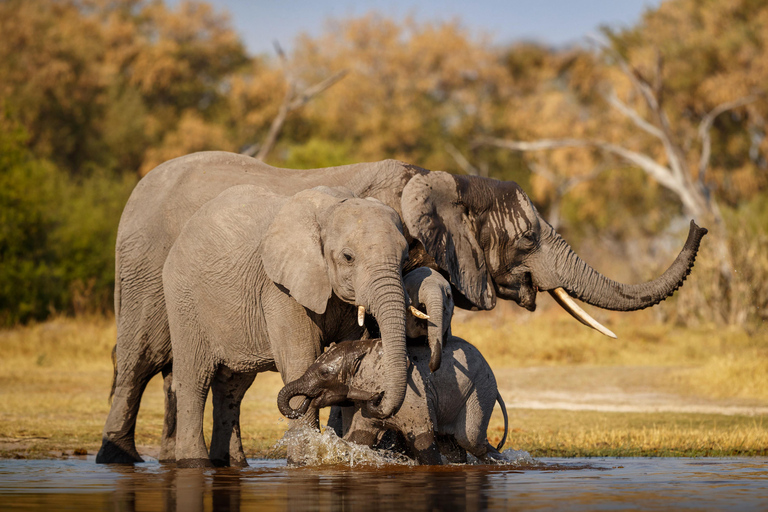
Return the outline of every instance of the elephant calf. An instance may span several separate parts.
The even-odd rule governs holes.
[[[461,338],[449,336],[443,346],[441,367],[435,372],[429,370],[430,350],[425,346],[409,346],[408,384],[405,398],[400,411],[388,419],[376,419],[365,413],[361,400],[371,399],[370,393],[362,390],[375,389],[379,382],[383,364],[382,340],[365,340],[341,342],[326,350],[302,376],[284,387],[278,397],[278,406],[283,414],[291,419],[301,413],[291,408],[289,401],[294,397],[303,396],[315,407],[322,407],[351,400],[355,402],[354,415],[343,439],[373,447],[388,430],[399,431],[405,438],[409,453],[421,464],[441,464],[438,437],[451,436],[460,447],[481,460],[496,459],[506,439],[508,426],[508,418],[505,405],[498,391],[494,375],[487,362],[476,348]],[[500,404],[504,416],[505,428],[501,442],[495,449],[486,439],[488,426],[496,400]]]

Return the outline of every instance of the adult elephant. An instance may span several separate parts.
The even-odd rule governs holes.
[[[286,383],[299,378],[330,343],[361,338],[364,330],[358,316],[367,310],[378,321],[382,336],[382,381],[407,381],[406,350],[406,302],[401,270],[409,251],[396,212],[375,199],[359,199],[340,188],[317,187],[289,197],[268,193],[253,185],[232,186],[199,209],[185,225],[164,264],[163,279],[174,357],[174,388],[178,401],[179,428],[175,456],[179,467],[247,465],[240,439],[239,417],[240,401],[258,372],[278,370]],[[208,392],[213,387],[214,423],[209,460],[203,435],[203,413]],[[386,417],[375,403],[367,402],[366,411],[369,417]],[[312,423],[317,420],[314,409],[304,420]]]
[[[313,170],[277,169],[252,158],[224,152],[204,152],[181,157],[160,165],[140,181],[127,203],[119,224],[116,248],[115,308],[117,335],[112,405],[103,432],[103,443],[96,460],[103,463],[141,461],[134,444],[134,431],[141,395],[151,377],[162,371],[166,396],[166,410],[160,460],[174,459],[175,403],[171,388],[172,360],[169,330],[162,286],[162,268],[169,250],[187,220],[206,202],[233,185],[252,184],[287,196],[319,185],[348,187],[356,196],[377,198],[400,214],[409,248],[409,259],[405,271],[426,265],[441,270],[451,281],[457,307],[492,310],[498,298],[512,300],[529,310],[534,310],[537,291],[554,292],[559,303],[580,320],[610,333],[583,313],[568,296],[605,309],[628,311],[651,307],[672,294],[682,283],[692,268],[704,229],[692,224],[685,246],[669,269],[656,280],[636,285],[626,285],[612,281],[591,269],[538,214],[526,195],[516,183],[430,171],[392,160]],[[405,382],[385,382],[382,406],[384,413],[394,413],[400,405],[395,398]]]

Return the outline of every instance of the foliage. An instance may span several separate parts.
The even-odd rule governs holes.
[[[631,279],[647,279],[667,257],[684,209],[678,197],[636,168],[593,147],[575,147],[524,155],[475,142],[484,137],[524,140],[563,138],[596,139],[623,145],[668,166],[665,150],[657,138],[612,106],[612,94],[649,122],[658,122],[621,67],[621,58],[642,78],[659,85],[661,103],[670,123],[670,136],[696,180],[702,144],[697,132],[701,120],[721,104],[748,96],[753,100],[714,118],[711,130],[712,158],[702,180],[721,209],[725,227],[720,229],[733,271],[724,281],[711,231],[676,312],[663,313],[677,321],[706,321],[706,317],[755,325],[765,320],[767,264],[763,257],[768,222],[759,207],[768,190],[765,85],[768,81],[768,4],[755,0],[670,0],[647,12],[635,26],[620,30],[604,29],[607,45],[603,50],[577,46],[559,49],[523,42],[495,48],[483,34],[468,31],[460,22],[419,22],[412,18],[391,19],[376,13],[329,21],[320,36],[299,36],[285,60],[249,56],[226,16],[205,2],[183,1],[168,5],[160,0],[8,0],[0,3],[0,96],[4,115],[0,128],[1,231],[0,324],[45,317],[51,311],[108,310],[112,272],[112,249],[120,209],[136,179],[167,159],[202,150],[240,151],[263,142],[291,81],[300,89],[347,69],[344,79],[288,115],[269,163],[306,168],[396,158],[431,169],[470,173],[517,181],[576,249],[611,246],[604,261],[631,259],[625,274]]]
[[[96,172],[73,180],[49,161],[33,158],[24,145],[27,138],[23,129],[9,119],[0,117],[0,263],[0,325],[45,318],[53,312],[109,311],[111,304],[111,292],[114,282],[114,247],[117,223],[123,206],[135,182],[135,177]]]

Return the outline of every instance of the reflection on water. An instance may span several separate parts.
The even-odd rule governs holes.
[[[80,510],[171,511],[322,510],[503,510],[552,508],[582,510],[629,508],[662,509],[689,507],[712,509],[765,510],[768,506],[768,461],[761,459],[544,459],[535,464],[495,466],[473,465],[434,467],[402,465],[368,466],[331,465],[308,467],[287,467],[284,460],[250,460],[251,467],[243,469],[177,469],[172,465],[153,463],[123,466],[96,465],[93,460],[0,460],[0,510]]]

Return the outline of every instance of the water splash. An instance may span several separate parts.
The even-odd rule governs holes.
[[[296,464],[306,466],[331,465],[346,465],[351,467],[363,465],[380,467],[387,465],[414,466],[419,463],[403,454],[387,450],[378,449],[374,450],[366,446],[347,441],[338,437],[332,429],[326,429],[322,432],[308,427],[304,427],[294,430],[288,430],[283,437],[273,446],[273,451],[286,450],[295,445],[302,446],[301,454],[292,462]],[[501,452],[501,459],[495,460],[491,464],[507,466],[531,466],[539,464],[527,451],[508,449]],[[488,464],[488,461],[482,461],[467,453],[467,465],[474,465]],[[443,457],[443,464],[448,465],[448,460]]]
[[[533,466],[541,464],[526,451],[522,450],[506,449],[500,453],[502,458],[494,460],[490,463],[495,465],[514,466]],[[480,460],[468,453],[467,456],[468,464],[473,465],[478,465],[487,464],[490,462]]]
[[[338,437],[332,429],[326,429],[323,433],[308,427],[287,431],[282,439],[277,442],[274,449],[288,449],[296,443],[302,447],[301,453],[297,460],[292,461],[297,464],[310,466],[321,465],[346,465],[350,466],[367,465],[375,466],[392,465],[416,465],[414,461],[404,455],[385,450],[374,450],[369,447],[346,441]]]

